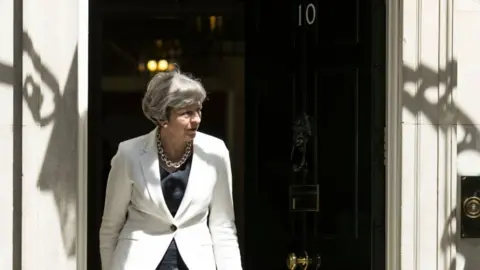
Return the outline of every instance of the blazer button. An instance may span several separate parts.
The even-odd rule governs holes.
[[[176,226],[172,224],[170,227],[171,231],[175,232],[177,229],[177,227]]]

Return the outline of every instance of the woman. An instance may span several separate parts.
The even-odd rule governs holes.
[[[200,124],[202,106],[206,93],[201,83],[177,71],[156,74],[149,83],[142,105],[144,113],[157,127],[148,134],[122,142],[113,158],[106,191],[105,206],[100,232],[100,248],[103,270],[242,270],[234,219],[231,170],[229,152],[222,140],[196,131]]]

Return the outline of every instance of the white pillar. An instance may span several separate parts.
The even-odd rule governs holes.
[[[480,108],[479,104],[480,98],[480,27],[480,1],[474,0],[456,0],[453,10],[454,14],[454,56],[458,66],[456,77],[457,85],[455,99],[455,106],[457,110],[457,129],[456,127],[457,158],[456,162],[458,175],[480,175]],[[458,270],[476,270],[480,268],[480,240],[476,239],[460,239],[458,235],[461,228],[457,227],[455,239],[457,243],[457,249],[456,264]],[[459,212],[461,206],[460,197],[459,195],[456,201]],[[460,184],[460,177],[457,182]]]
[[[13,128],[14,124],[13,117],[13,85],[14,81],[13,62],[13,21],[14,17],[13,8],[14,0],[0,0],[0,99],[0,107],[2,111],[0,115],[0,207],[0,215],[2,218],[0,225],[0,269],[12,269],[13,261],[13,180]]]
[[[87,92],[85,79],[79,77],[79,73],[85,74],[85,62],[88,57],[85,49],[86,35],[84,40],[79,39],[79,29],[85,33],[86,29],[80,22],[85,24],[87,20],[79,16],[83,0],[68,1],[58,0],[23,0],[23,83],[24,87],[23,102],[23,145],[22,162],[23,166],[22,199],[22,269],[32,270],[77,269],[77,252],[84,252],[84,242],[80,242],[81,251],[77,250],[78,242],[79,176],[84,168],[79,168],[79,139],[84,140],[84,135],[79,134],[83,121],[79,111],[85,110],[85,95],[79,95],[79,85],[85,88],[83,93]],[[79,55],[79,47],[82,47],[82,55]]]
[[[386,151],[385,155],[386,159],[386,244],[386,270],[399,270],[401,266],[401,217],[401,177],[401,110],[401,96],[402,92],[401,77],[402,64],[401,53],[401,28],[402,17],[401,8],[401,0],[388,0],[386,9],[387,27],[386,58],[387,69],[386,88],[387,92],[386,109],[386,128],[385,141]]]
[[[454,164],[456,147],[454,142],[456,126],[453,107],[455,66],[452,44],[453,37],[452,0],[419,0],[417,1],[403,1],[403,33],[402,52],[403,56],[402,87],[402,188],[402,230],[401,265],[403,270],[421,270],[425,269],[448,270],[455,256],[455,241],[448,238],[453,234],[455,239],[455,225],[451,218],[455,219],[456,179]]]

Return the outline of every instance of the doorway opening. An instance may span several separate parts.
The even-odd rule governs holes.
[[[201,131],[224,140],[231,153],[232,172],[234,179],[234,197],[236,208],[239,242],[243,245],[242,237],[243,233],[243,158],[244,88],[244,24],[243,7],[239,5],[205,5],[201,7],[197,4],[170,5],[162,3],[141,2],[131,3],[119,1],[112,2],[104,1],[92,6],[90,21],[90,47],[89,124],[89,133],[88,236],[88,269],[101,269],[98,245],[98,232],[102,218],[106,184],[111,160],[120,142],[150,132],[154,127],[144,115],[141,108],[141,101],[148,81],[155,73],[170,69],[173,65],[201,80],[207,90],[208,96],[203,106]]]

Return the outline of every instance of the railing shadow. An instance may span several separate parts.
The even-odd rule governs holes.
[[[35,48],[34,43],[28,34],[23,32],[24,55],[28,56],[37,75],[40,75],[40,80],[36,81],[34,74],[26,74],[23,87],[23,99],[28,108],[35,123],[40,127],[52,126],[52,131],[45,154],[37,182],[37,188],[41,191],[52,192],[59,217],[64,249],[68,257],[76,255],[76,216],[78,161],[77,152],[77,134],[79,117],[77,106],[77,48],[75,48],[66,82],[62,90],[57,78],[53,73],[42,61],[41,56]],[[13,85],[13,79],[14,67],[0,63],[0,83]],[[46,103],[45,96],[53,96],[53,110],[48,114],[44,115],[42,109]],[[28,154],[28,149],[24,145],[24,155]],[[33,137],[36,135],[27,132],[27,136]],[[23,104],[14,104],[14,106],[23,106]]]
[[[417,84],[417,92],[413,95],[405,89],[402,95],[404,108],[414,115],[420,114],[441,132],[446,135],[451,126],[447,123],[456,123],[457,128],[463,129],[465,135],[461,138],[457,138],[457,153],[453,153],[455,159],[465,151],[475,151],[480,152],[476,145],[476,139],[480,138],[480,130],[474,125],[474,121],[459,107],[454,108],[451,98],[451,94],[457,85],[457,62],[454,60],[448,64],[444,70],[436,71],[421,64],[418,68],[414,69],[404,65],[403,70],[404,85],[412,83]],[[451,246],[456,246],[457,256],[452,260],[449,270],[473,270],[479,267],[475,253],[479,251],[470,252],[474,247],[466,247],[463,242],[459,238],[459,227],[457,208],[450,212],[448,205],[439,205],[438,208],[443,207],[448,212],[446,221],[440,244],[441,251],[447,253]],[[426,93],[428,89],[434,88],[438,87],[438,81],[441,77],[440,83],[445,86],[445,92],[440,95],[437,102],[431,102]],[[457,228],[457,231],[452,231],[452,228]],[[444,168],[448,168],[448,164],[445,164]],[[443,194],[447,199],[448,194]],[[449,174],[446,170],[444,174]]]
[[[9,85],[13,85],[14,83],[14,82],[13,75],[14,77],[13,67],[10,66],[0,62],[0,83]]]

